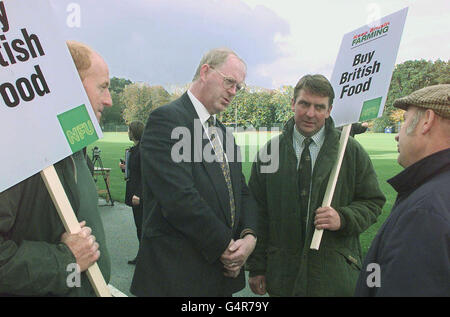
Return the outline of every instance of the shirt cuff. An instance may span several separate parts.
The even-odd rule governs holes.
[[[256,240],[257,238],[256,233],[251,229],[245,229],[241,232],[240,237],[241,239],[245,237],[246,235],[250,234],[254,236]]]

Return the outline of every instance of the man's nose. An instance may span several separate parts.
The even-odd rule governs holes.
[[[314,117],[315,115],[315,108],[312,106],[310,106],[307,111],[306,114],[309,117]]]
[[[228,92],[233,96],[235,96],[237,92],[237,86],[235,83],[233,86],[228,89]]]
[[[104,106],[109,107],[113,106],[112,105],[112,98],[110,93],[108,89],[105,96],[105,97],[103,101]]]

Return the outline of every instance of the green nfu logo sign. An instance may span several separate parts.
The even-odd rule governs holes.
[[[359,121],[364,121],[372,119],[377,117],[380,109],[382,98],[383,97],[378,97],[364,102],[363,105],[360,116]]]
[[[61,114],[57,116],[65,135],[73,153],[77,152],[98,139],[98,136],[88,113],[84,104]]]

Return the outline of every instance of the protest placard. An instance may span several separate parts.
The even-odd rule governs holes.
[[[102,133],[65,42],[59,34],[54,12],[48,0],[2,0],[0,4],[0,124],[1,146],[3,155],[0,167],[0,192],[1,192],[35,174],[40,172],[63,223],[68,233],[78,233],[81,228],[64,191],[53,164],[82,149],[102,136]],[[96,263],[88,269],[87,274],[96,293],[100,296],[110,296],[107,286]]]
[[[335,91],[335,98],[331,114],[337,126],[374,119],[382,115],[388,91],[407,14],[408,7],[384,17],[373,23],[357,29],[344,35],[330,81]]]
[[[0,123],[1,147],[4,154],[0,166],[0,192],[81,149],[101,137],[102,133],[89,102],[65,42],[58,33],[58,28],[53,18],[54,14],[47,0],[28,1],[20,0],[2,0],[0,4]]]
[[[408,7],[380,19],[369,25],[364,26],[344,35],[330,81],[333,87],[335,94],[331,115],[337,126],[345,125],[342,132],[337,160],[330,176],[322,207],[330,206],[339,173],[352,123],[374,119],[382,115],[387,96],[408,9]],[[322,236],[323,230],[315,229],[310,248],[318,251]]]

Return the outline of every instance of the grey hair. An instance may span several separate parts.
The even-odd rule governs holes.
[[[193,81],[195,81],[199,78],[202,65],[207,64],[211,67],[213,68],[217,68],[224,64],[228,57],[228,56],[233,55],[237,57],[244,65],[246,67],[245,63],[235,52],[230,49],[226,48],[217,48],[211,50],[204,54],[202,58],[194,76]]]
[[[406,133],[407,135],[411,135],[415,130],[417,126],[418,123],[425,113],[426,111],[426,109],[420,108],[416,108],[416,111],[410,123],[406,128]]]

